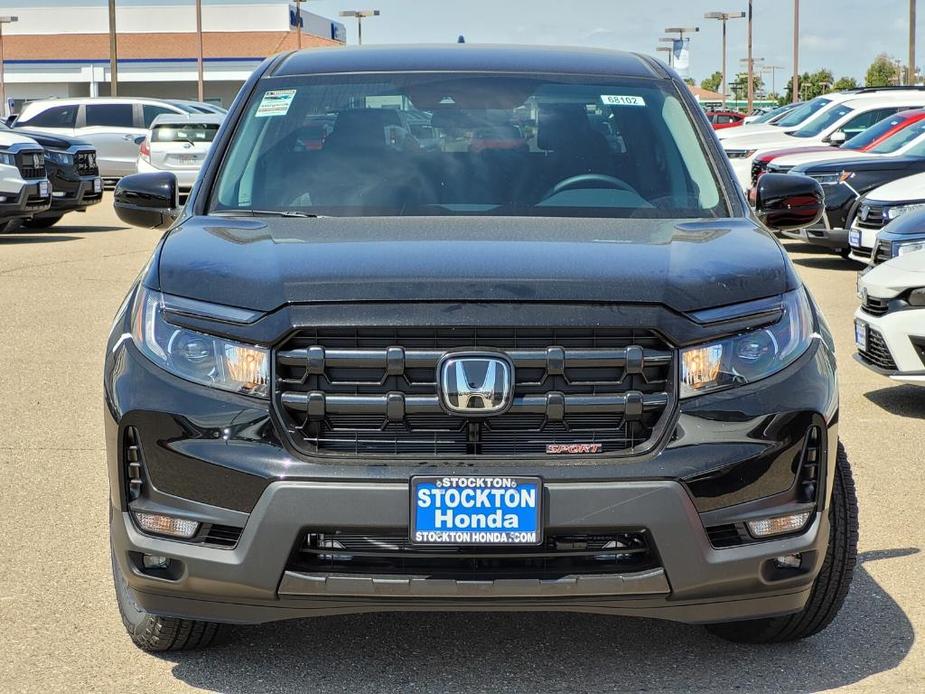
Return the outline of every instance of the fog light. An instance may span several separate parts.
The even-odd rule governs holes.
[[[747,525],[750,533],[753,537],[760,538],[790,533],[798,531],[802,529],[811,515],[810,511],[784,516],[753,521],[748,521]]]
[[[62,198],[66,195],[65,191],[52,191],[52,196],[56,198]]]
[[[170,564],[170,559],[163,556],[150,555],[144,554],[142,558],[142,564],[145,569],[167,569]]]
[[[774,561],[777,568],[782,569],[800,569],[802,562],[802,554],[792,554],[790,555],[784,555],[776,557]]]
[[[140,528],[146,532],[188,539],[195,535],[199,527],[199,523],[191,520],[171,517],[158,514],[135,512],[134,517]]]

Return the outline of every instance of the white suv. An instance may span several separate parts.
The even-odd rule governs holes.
[[[189,111],[178,103],[165,100],[142,98],[86,98],[40,100],[27,104],[12,126],[55,134],[76,137],[93,145],[97,151],[100,174],[105,179],[117,179],[135,172],[138,149],[155,118],[163,114],[185,114]]]
[[[30,138],[6,131],[0,131],[0,231],[6,230],[11,222],[31,217],[35,214],[47,210],[51,203],[51,192],[45,169],[44,148]]]
[[[872,268],[859,277],[858,286],[861,304],[855,315],[856,359],[865,366],[898,382],[925,386],[925,250],[905,254]]]
[[[140,146],[136,167],[139,174],[161,171],[173,172],[177,178],[181,204],[185,202],[190,190],[194,184],[224,117],[218,114],[191,113],[183,116],[173,115],[162,115],[157,117],[153,123],[150,132]]]

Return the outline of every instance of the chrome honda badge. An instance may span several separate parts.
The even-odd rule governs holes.
[[[449,353],[438,364],[438,381],[442,406],[450,413],[471,416],[479,416],[499,414],[509,408],[513,400],[513,365],[505,356],[497,354],[471,353]]]

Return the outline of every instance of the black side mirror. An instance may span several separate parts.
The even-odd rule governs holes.
[[[774,231],[789,231],[811,227],[820,221],[825,211],[825,196],[821,185],[815,180],[806,176],[794,174],[777,174],[769,173],[760,177],[756,187],[755,207],[758,218],[765,226]]]
[[[114,199],[114,207],[117,215],[124,222],[133,226],[156,229],[166,229],[178,218],[180,211],[178,185],[175,174],[168,172],[157,172],[131,175],[121,179],[115,188]]]

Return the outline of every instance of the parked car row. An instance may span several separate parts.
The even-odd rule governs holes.
[[[920,88],[854,90],[823,96],[794,109],[776,125],[755,127],[746,123],[732,134],[724,130],[717,134],[738,178],[752,202],[762,195],[762,178],[768,174],[802,175],[815,180],[825,193],[825,213],[818,223],[783,231],[782,235],[824,247],[867,266],[858,278],[859,307],[855,315],[856,358],[862,365],[899,383],[925,385],[925,107],[925,93]]]

